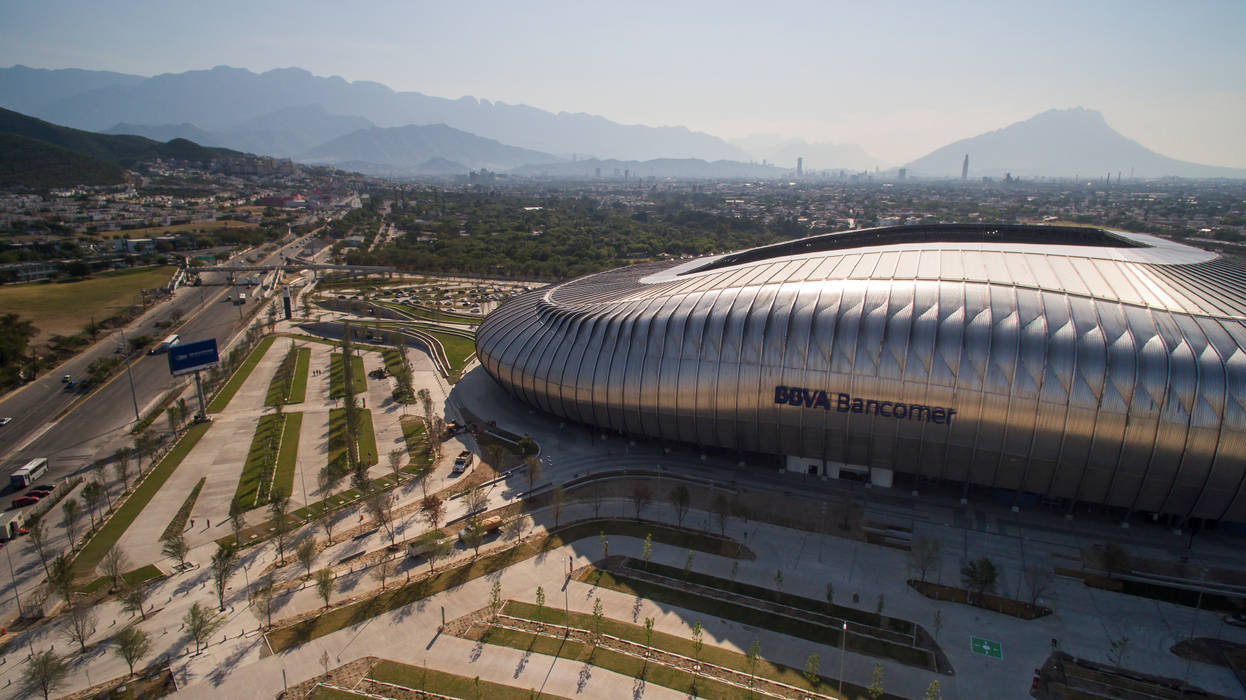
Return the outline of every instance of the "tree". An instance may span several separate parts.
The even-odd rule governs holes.
[[[420,509],[423,516],[431,528],[435,529],[439,527],[440,520],[444,514],[444,503],[436,494],[423,498]]]
[[[46,528],[41,516],[33,515],[26,522],[25,526],[28,532],[28,540],[27,551],[34,551],[38,556],[45,571],[45,575],[50,576],[46,547],[46,539],[47,535]]]
[[[267,574],[256,581],[252,586],[250,596],[253,604],[266,619],[266,624],[271,627],[271,620],[274,598],[276,592],[273,578],[271,574]]]
[[[966,587],[977,593],[979,603],[986,592],[994,589],[998,576],[996,568],[991,559],[986,556],[970,561],[961,569],[962,582]]]
[[[1029,566],[1024,570],[1024,575],[1030,594],[1030,603],[1035,606],[1038,600],[1054,580],[1054,572],[1050,567],[1044,566]]]
[[[1114,666],[1121,666],[1124,657],[1130,640],[1127,636],[1122,635],[1120,638],[1109,638],[1109,650],[1107,654],[1108,661]]]
[[[95,526],[95,520],[97,511],[100,504],[104,499],[105,491],[99,481],[90,481],[82,488],[82,497],[89,511],[93,530]],[[30,529],[29,523],[27,526]]]
[[[128,666],[130,675],[134,674],[134,665],[150,651],[151,643],[149,634],[135,626],[131,625],[123,628],[116,633],[112,640],[116,654],[125,660]]]
[[[151,457],[154,455],[159,444],[159,440],[152,431],[150,429],[140,432],[134,439],[134,450],[140,460],[138,469],[140,477],[143,471],[142,466],[142,459],[148,459],[148,467],[149,471],[151,467]]]
[[[22,685],[26,694],[31,695],[41,693],[46,700],[50,697],[51,693],[63,686],[70,673],[70,669],[62,659],[49,650],[35,653],[30,659],[26,667],[22,672]]]
[[[599,537],[602,551],[603,559],[609,558],[609,545],[608,538],[605,536],[604,531],[599,532]]]
[[[647,533],[642,548],[642,558],[644,562],[649,562],[652,552],[652,533]]]
[[[694,626],[692,632],[692,639],[694,654],[694,658],[699,668],[699,658],[702,651],[704,642],[703,638],[704,628],[701,622],[697,621]]]
[[[938,680],[933,680],[929,685],[923,697],[923,700],[942,700],[940,685]]]
[[[485,532],[483,528],[481,519],[478,515],[474,515],[468,518],[467,524],[462,533],[462,539],[465,545],[474,549],[474,557],[478,555],[479,546],[483,543]]]
[[[724,494],[718,494],[713,501],[713,510],[718,522],[720,530],[720,536],[725,536],[725,526],[730,514],[730,504],[727,498]]]
[[[484,511],[487,507],[487,494],[481,486],[476,486],[468,491],[464,497],[464,506],[468,514],[477,514]]]
[[[686,485],[681,484],[670,492],[669,497],[677,518],[677,523],[681,526],[690,506],[690,492]]]
[[[825,596],[828,604],[833,604],[834,594],[834,588],[832,582],[828,581],[826,584]]]
[[[225,594],[228,588],[228,584],[237,563],[237,551],[234,546],[224,545],[218,545],[218,549],[213,555],[211,561],[212,576],[214,587],[218,597],[219,610],[224,611],[225,607],[224,600]]]
[[[301,540],[296,549],[296,557],[306,570],[306,577],[310,579],[311,573],[311,567],[314,562],[317,544],[314,536],[310,536]]]
[[[922,536],[916,538],[913,542],[910,550],[907,554],[908,563],[912,569],[919,573],[921,582],[926,582],[928,574],[937,568],[941,557],[941,544],[939,540],[928,537]]]
[[[388,454],[388,461],[396,483],[401,480],[401,472],[403,452],[405,452],[401,449],[393,449]]]
[[[936,610],[934,614],[933,621],[934,635],[936,639],[937,639],[942,627],[942,622],[941,611]]]
[[[525,532],[528,527],[528,520],[527,516],[521,515],[516,515],[506,523],[505,533],[508,538],[517,541],[521,541]]]
[[[884,670],[883,665],[876,660],[873,665],[872,681],[866,690],[872,700],[878,700],[884,694],[883,681]]]
[[[124,551],[114,544],[105,554],[101,561],[101,567],[105,575],[110,580],[111,590],[120,590],[123,583],[123,575],[130,564],[129,560]]]
[[[592,506],[594,514],[594,518],[600,517],[600,510],[603,504],[605,492],[603,484],[593,484],[586,490],[586,501]]]
[[[176,407],[171,405],[166,408],[166,417],[169,427],[170,433],[176,434],[179,428],[179,424]]]
[[[383,559],[374,566],[371,573],[374,578],[380,582],[382,591],[385,590],[387,580],[393,575],[395,569],[395,565],[393,561],[388,559]]]
[[[538,586],[535,593],[535,600],[537,607],[537,620],[543,622],[543,614],[546,598],[544,590],[542,586]]]
[[[373,518],[377,528],[383,528],[391,541],[391,547],[395,547],[396,539],[396,531],[394,527],[392,506],[393,498],[391,491],[377,491],[367,496],[366,505]]]
[[[116,449],[113,455],[113,466],[118,478],[123,482],[123,493],[128,492],[129,488],[128,484],[130,460],[130,450],[124,447]]]
[[[802,674],[807,681],[812,686],[817,686],[819,678],[819,666],[820,658],[818,654],[808,654]]]
[[[144,621],[145,619],[145,604],[148,594],[147,589],[140,585],[126,587],[120,594],[120,599],[123,609],[131,613],[138,612]]]
[[[330,599],[336,585],[336,582],[331,570],[326,567],[317,571],[315,578],[316,590],[324,602],[325,608],[329,608]]]
[[[96,609],[88,603],[77,603],[67,606],[66,615],[68,623],[65,632],[66,636],[72,641],[79,643],[81,652],[87,651],[86,642],[95,631],[97,616]]]
[[[528,491],[531,492],[533,490],[535,482],[541,478],[542,474],[542,470],[538,455],[530,455],[524,458],[528,483]]]
[[[180,568],[185,568],[186,564],[185,558],[190,549],[182,533],[176,532],[168,535],[162,539],[162,554],[170,558],[174,558],[178,560]]]
[[[450,552],[451,543],[447,541],[440,531],[433,529],[421,534],[417,539],[418,546],[422,549],[430,567],[430,573],[435,570],[435,561]]]
[[[643,483],[639,483],[634,486],[632,493],[632,498],[636,519],[639,520],[644,509],[648,506],[652,499],[652,495],[648,486]]]
[[[281,487],[275,487],[271,490],[269,505],[278,546],[280,565],[285,565],[284,556],[286,541],[290,528],[287,510],[290,496]]]
[[[203,645],[207,643],[210,636],[225,622],[224,618],[215,614],[207,607],[195,601],[183,618],[185,629],[195,643],[195,653],[199,653]]]
[[[783,575],[781,569],[776,569],[774,580],[773,578],[776,588],[782,592],[784,580]]]
[[[750,674],[754,678],[750,680],[750,684],[755,683],[756,667],[760,657],[760,647],[758,639],[755,637],[748,650],[746,656],[750,669]]]
[[[229,516],[231,527],[235,542],[241,546],[242,540],[241,535],[246,526],[245,509],[241,502],[236,499],[230,502]]]
[[[53,560],[49,568],[48,581],[50,587],[62,595],[68,605],[72,600],[74,574],[71,557],[60,555]]]
[[[565,505],[566,497],[565,490],[560,482],[555,488],[551,495],[551,504],[550,502],[551,511],[555,519],[555,527],[559,526],[561,514]]]
[[[496,619],[499,612],[502,606],[501,591],[501,585],[500,580],[495,579],[492,584],[490,594],[490,599],[489,606],[491,619]]]
[[[647,648],[645,652],[646,657],[650,654],[648,647],[651,647],[651,644],[654,627],[654,618],[650,617],[646,617],[644,621],[645,639],[646,637],[645,645]]]
[[[884,607],[884,594],[880,593],[878,597],[876,611],[880,615],[882,615]]]
[[[433,403],[429,389],[422,388],[416,392],[416,399],[422,409],[424,416],[426,429],[431,428],[433,409]]]
[[[595,637],[599,638],[601,633],[600,631],[601,625],[604,615],[603,603],[599,597],[595,599],[592,613],[594,621],[594,631]]]
[[[76,527],[81,514],[81,505],[77,498],[70,496],[63,501],[62,506],[62,521],[67,533],[71,549],[74,550],[76,543]]]

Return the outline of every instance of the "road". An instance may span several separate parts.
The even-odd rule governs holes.
[[[116,331],[74,359],[0,402],[0,416],[11,416],[14,421],[0,429],[0,474],[8,473],[35,456],[49,458],[49,476],[44,479],[57,479],[76,473],[127,439],[129,429],[135,421],[135,404],[140,412],[173,388],[187,381],[170,377],[165,355],[145,355],[133,363],[129,373],[122,372],[84,394],[66,389],[61,376],[67,373],[84,378],[87,366],[95,359],[113,354],[122,337]],[[239,308],[223,300],[223,296],[241,291],[230,286],[207,286],[179,288],[173,299],[153,308],[126,330],[127,338],[146,334],[158,339],[173,331],[155,326],[178,315],[185,321],[176,331],[184,341],[214,338],[222,349],[239,329]],[[265,264],[285,250],[301,249],[304,239],[296,239],[263,259]],[[206,282],[221,276],[200,270]]]

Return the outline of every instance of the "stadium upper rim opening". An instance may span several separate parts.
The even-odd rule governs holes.
[[[946,243],[1060,245],[1119,248],[1148,248],[1148,244],[1128,239],[1100,228],[1017,224],[920,224],[857,230],[819,235],[728,254],[704,264],[678,273],[684,275],[721,269],[743,264],[796,255],[885,245]]]

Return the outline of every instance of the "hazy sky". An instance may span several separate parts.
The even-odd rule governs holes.
[[[543,1],[404,2],[214,1],[0,0],[0,66],[103,69],[148,75],[228,65],[259,71],[289,66],[446,97],[472,96],[548,109],[595,113],[623,123],[682,125],[728,138],[764,132],[814,141],[857,143],[889,165],[903,163],[954,140],[1007,125],[1053,107],[1098,108],[1115,129],[1166,155],[1209,164],[1246,167],[1246,2],[1150,1],[1048,2],[831,2]]]

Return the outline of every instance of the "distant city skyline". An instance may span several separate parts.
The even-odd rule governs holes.
[[[1064,1],[1024,6],[994,2],[857,4],[836,2],[587,4],[567,2],[438,4],[379,2],[363,7],[320,2],[173,4],[142,0],[117,5],[68,0],[34,3],[0,0],[0,65],[107,70],[149,75],[230,65],[259,72],[294,65],[320,75],[382,83],[392,88],[452,98],[468,95],[555,111],[585,112],[623,123],[682,126],[730,139],[765,133],[812,142],[858,143],[884,166],[904,164],[950,142],[1005,126],[1051,108],[1097,108],[1119,132],[1166,156],[1214,165],[1246,168],[1246,48],[1238,39],[1246,24],[1246,2],[1107,2],[1088,5]]]

